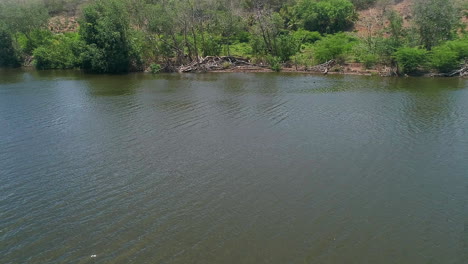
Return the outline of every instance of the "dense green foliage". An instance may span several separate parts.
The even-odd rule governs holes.
[[[119,73],[129,71],[133,63],[139,64],[140,60],[136,51],[135,43],[132,40],[132,31],[130,27],[129,15],[123,1],[113,0],[99,0],[94,3],[86,7],[83,11],[83,18],[81,23],[80,32],[82,38],[86,45],[84,51],[81,55],[82,64],[82,68],[93,72],[104,73]]]
[[[341,63],[346,60],[346,55],[352,50],[353,46],[357,43],[357,39],[349,34],[343,33],[336,33],[338,34],[324,36],[324,38],[316,42],[315,49],[315,56],[318,63],[322,63],[332,59],[334,59]]]
[[[401,68],[402,72],[407,73],[414,73],[416,72],[427,63],[427,58],[428,52],[424,49],[416,47],[412,48],[413,47],[402,47],[395,52],[395,56],[398,64]]]
[[[423,45],[428,49],[430,49],[438,44],[442,41],[448,40],[452,38],[454,34],[455,24],[457,23],[456,12],[454,7],[451,1],[443,0],[418,0],[415,6],[414,11],[416,25],[419,31],[421,43]]]
[[[117,73],[146,70],[151,72],[174,71],[180,66],[199,61],[206,56],[239,56],[250,59],[254,63],[268,63],[271,69],[278,71],[285,65],[303,66],[304,68],[333,59],[339,63],[360,62],[364,68],[370,69],[384,65],[394,68],[399,65],[400,72],[410,74],[426,69],[447,72],[457,69],[468,56],[468,38],[460,25],[460,12],[465,10],[457,0],[416,0],[412,13],[414,18],[410,26],[403,17],[390,7],[400,0],[167,0],[3,0],[0,4],[0,66],[34,65],[39,69],[55,69],[78,68],[97,73]],[[367,33],[362,30],[357,34],[351,30],[358,19],[356,11],[372,6],[382,10],[382,21],[368,19],[366,23]],[[78,17],[79,26],[75,32],[61,31],[50,25],[49,18],[57,15]]]
[[[349,29],[357,18],[354,5],[348,0],[324,0],[320,1],[310,0],[300,0],[293,8],[294,19],[299,22],[299,25],[303,28],[310,31],[318,31],[322,33],[335,33]]]
[[[84,47],[84,43],[82,43],[77,33],[69,33],[64,35],[65,34],[56,35],[45,44],[35,49],[33,53],[35,60],[35,66],[39,69],[66,69],[70,68],[79,67],[81,64],[79,60],[80,54]]]
[[[431,65],[440,72],[448,72],[457,69],[462,60],[468,58],[468,39],[461,39],[459,40],[449,41],[439,46],[433,48],[431,53]]]

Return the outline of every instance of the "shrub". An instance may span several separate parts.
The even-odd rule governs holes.
[[[277,57],[272,56],[268,56],[267,58],[267,62],[270,66],[270,69],[276,72],[280,72],[282,70],[281,59]]]
[[[464,37],[466,38],[450,41],[447,42],[443,45],[446,46],[451,50],[457,52],[457,55],[459,59],[461,59],[468,58],[468,37]]]
[[[272,55],[279,57],[279,59],[283,62],[288,61],[290,58],[292,56],[298,52],[300,47],[300,44],[293,36],[289,35],[279,35],[275,40],[275,45],[274,50]]]
[[[300,43],[302,44],[309,43],[314,43],[322,38],[321,34],[320,33],[316,31],[312,32],[307,30],[300,29],[292,33],[294,39]]]
[[[431,61],[431,65],[440,72],[449,72],[455,69],[459,66],[458,64],[459,60],[457,52],[451,49],[447,46],[438,46],[440,47],[435,47],[432,51]]]
[[[224,53],[229,55],[238,56],[244,57],[252,54],[252,50],[251,46],[247,43],[237,43],[225,47],[225,49]]]
[[[427,59],[428,51],[424,49],[407,47],[402,47],[397,50],[394,55],[398,64],[400,68],[403,73],[413,73],[417,71],[420,67],[426,65]]]
[[[150,72],[154,74],[159,73],[162,69],[161,65],[160,64],[152,63],[150,66]]]
[[[49,44],[51,39],[53,39],[53,34],[51,31],[42,29],[34,29],[27,35],[20,33],[19,32],[17,36],[19,46],[21,50],[24,54],[31,55],[35,49],[41,46]]]
[[[468,39],[465,38],[446,42],[439,46],[433,48],[431,55],[431,65],[440,72],[449,72],[458,68],[460,61],[464,59],[468,58]]]
[[[370,69],[377,64],[379,58],[378,56],[374,54],[369,53],[367,54],[362,55],[361,59],[363,64],[366,69]]]
[[[351,51],[353,47],[357,42],[356,38],[345,33],[338,33],[333,35],[329,35],[320,40],[315,43],[314,48],[314,52],[315,58],[317,63],[323,63],[329,60],[334,59],[340,63],[344,62],[347,54]]]
[[[221,39],[218,37],[212,36],[210,35],[205,38],[202,48],[203,56],[218,56],[221,54],[222,50]]]
[[[48,43],[35,49],[33,53],[34,57],[34,63],[37,69],[67,69],[76,67],[80,66],[79,55],[82,49],[82,44],[77,33],[70,33],[63,35],[57,35]]]

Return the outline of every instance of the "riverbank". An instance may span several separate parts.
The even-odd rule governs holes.
[[[312,66],[307,66],[296,64],[290,62],[286,63],[271,65],[265,62],[253,63],[247,58],[228,56],[207,56],[191,63],[172,68],[168,72],[188,73],[219,72],[225,73],[234,72],[288,72],[303,73],[326,74],[340,74],[351,75],[374,76],[388,77],[395,76],[400,76],[404,77],[409,75],[401,73],[397,67],[390,67],[386,65],[380,64],[375,65],[368,69],[364,63],[346,63],[338,64],[335,60],[331,60],[324,63]],[[445,73],[440,73],[421,69],[410,76],[427,77],[464,77],[468,76],[468,62],[463,65],[460,65],[460,69]],[[159,64],[153,64],[145,72],[157,73],[153,70],[154,65]]]
[[[335,67],[327,71],[316,69],[312,67],[298,66],[292,66],[282,67],[281,72],[294,73],[300,73],[323,74],[341,74],[350,75],[373,76],[390,76],[384,71],[380,69],[364,69],[360,63],[349,63],[351,64],[346,64]],[[208,72],[230,73],[231,72],[235,73],[250,72],[276,72],[267,66],[238,66],[224,69],[213,70]]]

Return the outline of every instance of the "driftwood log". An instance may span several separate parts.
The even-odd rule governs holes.
[[[238,57],[230,56],[208,56],[206,57],[201,57],[194,61],[186,65],[183,65],[177,68],[177,71],[181,73],[194,72],[206,72],[219,70],[223,70],[235,67],[245,67],[266,68],[263,64],[259,65],[253,64],[246,59]],[[320,72],[326,75],[330,69],[336,65],[336,60],[331,60],[322,64],[316,65],[309,68],[308,71],[316,72]]]
[[[336,65],[336,61],[334,60],[330,60],[326,62],[318,65],[313,66],[308,69],[308,71],[317,72],[322,72],[320,73],[326,74],[328,73],[330,69]]]
[[[203,57],[196,60],[187,65],[183,65],[178,68],[178,72],[206,72],[216,70],[222,70],[230,67],[241,66],[254,66],[247,60],[242,58],[231,56],[208,56],[203,58]]]

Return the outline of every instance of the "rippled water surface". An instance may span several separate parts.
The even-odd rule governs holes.
[[[399,79],[344,76],[316,76],[292,74],[239,74],[159,75],[137,74],[118,76],[87,75],[77,72],[45,72],[2,70],[0,74],[0,263],[333,263],[466,264],[468,258],[468,80],[458,79],[403,78]]]

